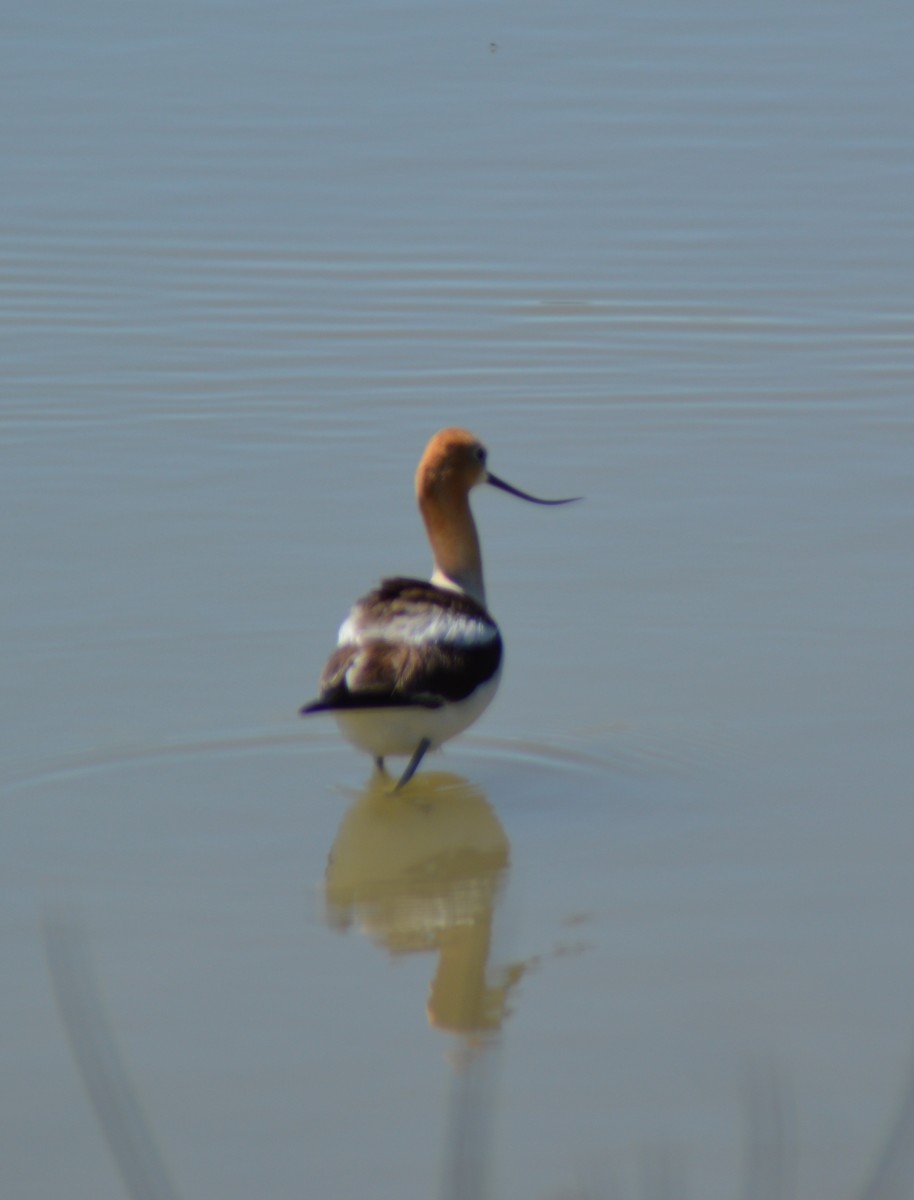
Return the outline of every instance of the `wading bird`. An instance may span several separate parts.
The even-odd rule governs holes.
[[[409,755],[409,761],[396,786],[400,789],[412,776],[426,752],[459,734],[479,717],[495,696],[503,660],[500,630],[486,608],[480,544],[469,502],[470,491],[484,483],[535,504],[562,505],[577,499],[543,500],[514,488],[487,470],[487,450],[471,433],[453,427],[438,432],[427,445],[416,474],[417,499],[433,555],[434,570],[429,582],[403,577],[390,578],[356,603],[339,630],[338,645],[321,672],[319,697],[299,710],[304,715],[330,711],[347,740],[372,755],[381,770],[386,756]]]

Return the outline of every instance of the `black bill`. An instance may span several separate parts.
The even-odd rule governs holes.
[[[561,499],[544,499],[533,496],[514,487],[487,471],[486,482],[490,485],[526,501],[542,505],[561,505],[579,501],[583,497],[576,497]]]

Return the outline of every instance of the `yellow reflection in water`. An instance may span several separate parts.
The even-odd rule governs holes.
[[[494,973],[489,964],[494,913],[507,873],[510,846],[505,832],[480,788],[453,774],[427,772],[415,778],[404,793],[392,793],[390,779],[376,774],[345,814],[329,856],[325,885],[328,923],[343,929],[355,923],[376,943],[394,955],[437,951],[438,963],[430,988],[426,1012],[433,1027],[457,1034],[476,1035],[497,1032],[508,1013],[508,995],[525,970],[519,963]]]

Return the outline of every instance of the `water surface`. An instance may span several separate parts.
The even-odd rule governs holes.
[[[94,1],[18,12],[2,40],[4,179],[0,208],[4,558],[3,790],[0,847],[4,1043],[0,1114],[0,1181],[16,1197],[125,1195],[83,1084],[47,966],[47,929],[73,939],[62,1003],[96,1005],[181,1197],[663,1195],[735,1196],[745,1169],[795,1172],[796,1196],[858,1196],[898,1113],[914,1039],[911,774],[914,287],[911,14],[897,6],[654,4],[619,12],[600,4],[291,6],[284,1],[120,8]],[[587,504],[552,512],[479,495],[488,592],[509,654],[499,697],[482,722],[427,767],[408,806],[393,807],[329,723],[297,721],[348,604],[385,572],[426,574],[429,558],[412,498],[412,472],[428,436],[442,425],[465,424],[488,443],[494,471],[539,494],[585,494]]]

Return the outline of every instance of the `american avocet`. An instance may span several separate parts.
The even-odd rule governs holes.
[[[319,698],[300,709],[301,715],[331,711],[343,735],[355,746],[373,755],[381,770],[386,756],[411,755],[397,788],[409,781],[427,750],[438,747],[471,725],[491,702],[498,684],[502,660],[502,642],[498,627],[486,608],[479,538],[469,502],[470,489],[484,482],[534,504],[560,505],[579,498],[543,500],[518,490],[492,474],[486,467],[487,449],[467,431],[450,427],[436,434],[425,449],[416,474],[416,494],[433,554],[434,569],[430,582],[400,577],[384,579],[378,588],[358,601],[339,630],[338,645],[321,672]]]

